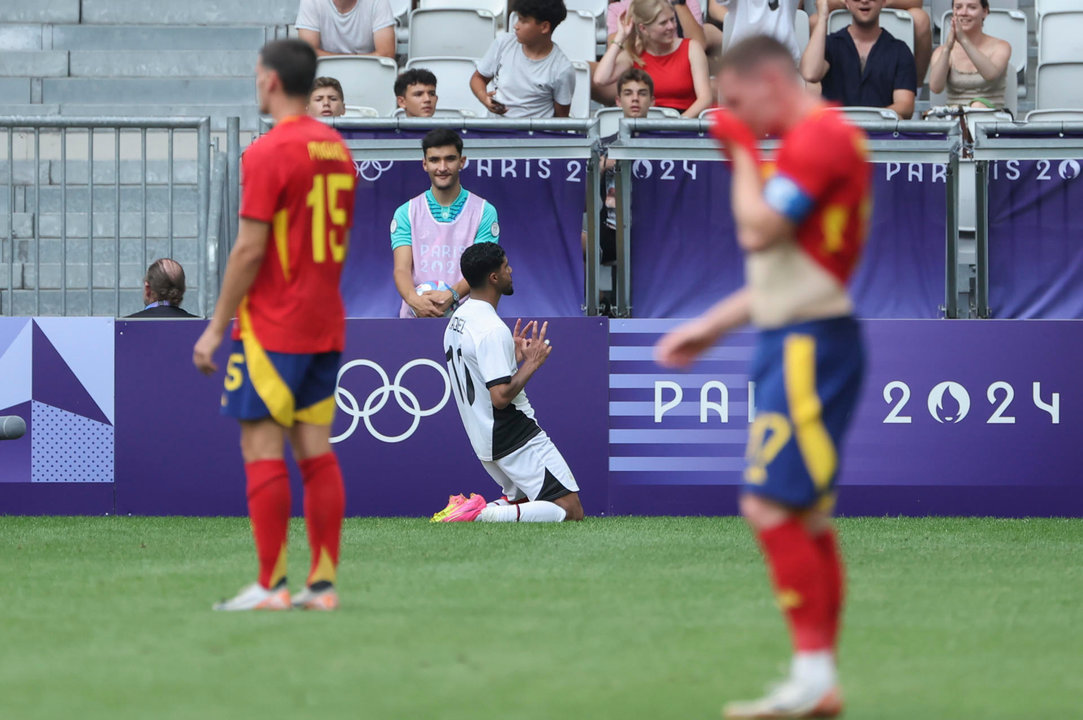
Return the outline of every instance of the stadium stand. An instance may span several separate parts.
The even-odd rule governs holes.
[[[553,33],[553,40],[570,60],[592,62],[597,59],[596,42],[597,27],[596,18],[586,11],[569,11],[567,18],[559,25]]]
[[[503,29],[507,27],[507,3],[503,0],[420,0],[418,7],[422,9],[462,9],[483,10],[492,14],[495,18],[498,29]]]
[[[478,117],[488,117],[488,111],[477,99],[470,90],[469,82],[476,68],[476,60],[468,57],[414,57],[407,62],[406,69],[421,67],[429,70],[436,75],[438,84],[438,108],[445,109],[459,110],[468,115]]]
[[[409,39],[409,57],[449,56],[481,58],[496,36],[496,20],[492,13],[482,10],[452,9],[418,9],[410,12]]]
[[[346,104],[374,108],[378,116],[389,116],[394,110],[396,105],[393,87],[398,74],[398,68],[394,61],[388,58],[372,56],[331,56],[320,58],[317,65],[317,77],[324,76],[335,78],[342,84]]]

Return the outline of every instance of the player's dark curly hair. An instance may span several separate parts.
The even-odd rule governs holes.
[[[302,97],[307,99],[311,92],[315,76],[317,57],[313,48],[305,42],[297,39],[287,39],[269,42],[260,50],[260,59],[263,67],[276,72],[282,84],[284,92],[291,97]]]
[[[429,149],[433,147],[442,147],[454,145],[459,155],[462,155],[463,149],[463,143],[461,138],[455,131],[445,128],[437,128],[427,133],[422,141],[422,145],[423,155]]]
[[[181,265],[173,259],[163,258],[155,261],[148,269],[145,280],[155,300],[168,303],[178,308],[182,303],[186,288],[184,271]]]
[[[460,258],[460,268],[464,278],[472,288],[477,289],[485,287],[489,275],[501,268],[506,257],[505,250],[496,242],[481,242],[473,245],[466,249]]]
[[[547,21],[550,25],[550,33],[567,18],[567,9],[563,0],[515,0],[513,9],[520,17],[532,19],[539,23]]]
[[[423,68],[412,68],[400,74],[397,78],[394,85],[394,92],[396,97],[404,97],[409,86],[417,84],[436,87],[437,83],[437,77],[430,71]]]

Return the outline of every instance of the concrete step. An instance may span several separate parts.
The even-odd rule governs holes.
[[[0,52],[0,77],[63,77],[68,75],[68,55],[66,51],[15,50]]]
[[[22,276],[21,289],[58,289],[62,287],[62,263],[52,263],[41,263],[39,267],[31,263],[17,265],[15,271],[16,278]],[[77,289],[86,290],[88,282],[88,266],[85,262],[75,262],[70,259],[65,265],[64,285],[69,289]],[[147,268],[135,263],[120,263],[120,284],[122,288],[140,288]],[[92,288],[114,288],[116,270],[114,265],[102,263],[92,266]],[[6,283],[6,276],[0,274],[1,282]],[[182,265],[187,264],[181,260]]]
[[[120,162],[120,181],[122,185],[140,185],[145,177],[148,186],[168,183],[170,174],[168,160],[156,159],[146,161],[145,173],[142,160],[122,160]],[[38,163],[44,182],[58,185],[64,180],[70,184],[86,184],[90,163],[86,160],[69,160],[65,165],[58,160],[49,160]],[[198,163],[194,161],[175,157],[172,170],[173,184],[193,184],[197,183]],[[94,163],[93,178],[95,184],[114,184],[117,176],[116,165],[113,158],[103,159],[99,157]],[[6,164],[0,160],[0,190],[6,182]],[[17,161],[15,168],[16,174],[24,164],[32,164],[32,161]],[[24,169],[24,175],[30,173]]]
[[[190,185],[174,185],[173,190],[173,212],[198,212],[197,187]],[[88,211],[90,195],[86,186],[67,187],[64,213],[84,213]],[[96,214],[114,214],[116,205],[115,188],[110,186],[94,186],[93,209]],[[44,214],[62,212],[62,188],[57,186],[43,186],[36,192],[40,192],[40,211]],[[167,212],[169,208],[169,189],[160,185],[146,188],[148,212]],[[142,187],[120,186],[120,207],[122,212],[142,208]],[[32,212],[35,198],[35,188],[16,187],[14,211],[19,212]],[[7,213],[9,197],[5,194],[0,194],[0,212]]]
[[[132,78],[159,77],[165,78],[186,77],[208,78],[215,77],[244,77],[251,86],[253,81],[256,52],[247,50],[117,50],[113,51],[70,51],[70,77]],[[0,73],[3,73],[3,60],[0,58]]]
[[[81,0],[5,0],[0,6],[0,23],[80,23],[80,6]]]
[[[16,104],[27,104],[31,102],[31,82],[30,78],[8,78],[0,77],[0,98],[3,98],[5,103]]]
[[[261,25],[249,26],[175,26],[161,27],[142,25],[55,25],[51,27],[51,48],[76,51],[111,50],[141,50],[160,51],[183,50],[245,50],[258,51],[268,38],[268,30]],[[0,33],[0,43],[3,37]]]
[[[131,115],[145,114],[157,105],[189,105],[255,103],[255,83],[251,77],[231,78],[170,77],[162,78],[46,78],[42,80],[42,103],[61,103],[63,113],[65,104],[103,104],[126,105]]]
[[[43,42],[43,25],[37,24],[0,24],[0,51],[19,51],[47,49]]]
[[[254,96],[254,82],[249,79],[247,92],[253,95],[253,99],[239,98],[242,102],[234,103],[204,104],[193,103],[187,104],[157,103],[138,107],[128,104],[116,104],[69,102],[60,105],[60,114],[64,116],[82,117],[210,117],[212,130],[218,132],[224,131],[226,127],[226,118],[234,116],[239,117],[241,131],[254,131],[259,129],[259,115]]]
[[[42,239],[36,255],[32,241],[24,247],[16,246],[16,264],[21,263],[32,269],[39,258],[42,266],[65,263],[69,265],[87,262],[87,238],[69,238],[66,244],[57,239]],[[158,238],[147,242],[147,264],[157,258],[170,254],[183,265],[198,266],[198,240],[194,238],[174,238],[171,253],[168,241]],[[97,270],[98,266],[114,267],[117,255],[117,242],[112,238],[95,238],[93,246],[93,262]],[[132,238],[122,238],[119,243],[121,264],[144,265],[143,241]],[[6,283],[6,276],[0,274],[0,284]]]
[[[68,238],[79,237],[85,238],[88,231],[88,214],[70,212],[63,216],[58,212],[41,214],[38,231],[41,238],[60,238],[63,230]],[[173,238],[195,238],[198,232],[198,219],[196,213],[178,212],[173,214]],[[120,237],[126,239],[139,239],[144,237],[142,213],[128,211],[120,213]],[[164,212],[149,212],[146,219],[146,238],[167,238],[169,234],[169,214]],[[116,213],[95,212],[94,216],[93,233],[96,238],[114,238],[116,226]],[[15,213],[16,238],[33,237],[33,215],[29,213]],[[0,218],[0,236],[4,235],[8,215],[4,214]],[[66,226],[62,227],[62,219],[66,219]],[[30,220],[29,227],[25,218]],[[22,234],[29,230],[29,234]]]
[[[45,116],[54,116],[60,114],[60,104],[6,103],[0,103],[0,116],[30,116],[34,117]],[[0,78],[0,86],[2,86],[6,79]]]
[[[0,311],[7,315],[9,305],[13,305],[11,314],[18,316],[84,316],[94,314],[98,316],[124,316],[143,309],[141,288],[122,288],[120,295],[120,308],[118,313],[114,313],[115,295],[114,289],[96,290],[92,293],[93,299],[93,314],[89,302],[85,287],[79,290],[67,291],[67,307],[65,312],[61,291],[57,290],[15,290],[10,299],[6,290],[6,275],[0,285]],[[189,312],[196,312],[198,294],[189,290],[184,305]]]
[[[11,236],[10,229],[13,225],[15,233],[15,239],[21,239],[32,238],[34,233],[34,216],[30,213],[17,213],[10,215],[7,212],[0,214],[0,241],[6,242]],[[6,247],[4,253],[4,259],[6,259]]]
[[[144,0],[82,0],[82,18],[68,21],[90,24],[202,25],[281,25],[293,23],[296,19],[298,10],[298,0],[249,0],[245,2],[223,2],[219,0],[187,0],[183,2],[148,2]]]

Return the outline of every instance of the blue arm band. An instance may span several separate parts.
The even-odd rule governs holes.
[[[808,195],[792,180],[784,175],[776,174],[769,179],[764,188],[764,198],[769,206],[795,224],[800,224],[812,210],[814,205],[813,199]]]

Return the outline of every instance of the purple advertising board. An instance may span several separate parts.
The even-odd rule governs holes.
[[[660,161],[638,160],[633,162],[631,261],[632,316],[644,318],[690,317],[699,314],[719,297],[743,285],[743,257],[737,245],[729,202],[731,176],[726,162]],[[944,301],[945,273],[946,172],[945,165],[893,162],[873,165],[874,210],[862,262],[850,285],[860,316],[874,318],[936,318]],[[651,198],[649,203],[636,202],[636,198]]]
[[[500,491],[472,452],[452,395],[442,347],[444,320],[350,320],[339,378],[338,407],[332,431],[346,486],[348,515],[422,515],[441,509],[450,494],[476,492],[490,498]],[[245,514],[245,486],[236,422],[218,413],[223,379],[201,377],[191,365],[191,348],[203,326],[203,322],[117,321],[117,389],[116,486],[117,512],[144,515]],[[539,422],[565,456],[581,488],[582,502],[589,512],[600,515],[608,507],[605,438],[607,321],[599,318],[549,318],[549,334],[555,351],[527,388]],[[300,513],[301,487],[293,472],[294,511]],[[227,349],[223,347],[218,365],[223,368]]]
[[[497,210],[499,241],[507,252],[516,277],[517,295],[506,299],[501,311],[511,315],[527,313],[538,316],[581,316],[584,297],[584,267],[581,237],[586,198],[586,160],[520,159],[470,159],[470,140],[484,134],[473,131],[463,134],[467,163],[460,176],[463,187],[488,201]],[[395,209],[430,188],[430,181],[422,166],[421,142],[419,138],[416,162],[356,161],[357,173],[356,203],[350,250],[343,273],[342,290],[348,316],[360,318],[398,318],[401,299],[393,283],[390,228]],[[374,133],[343,132],[344,137],[374,137]],[[434,263],[456,262],[457,258],[432,259]]]
[[[989,296],[992,315],[999,318],[1031,318],[1062,319],[1083,317],[1083,181],[1080,177],[1080,160],[1043,160],[1034,161],[1006,161],[989,163]]]
[[[972,321],[865,321],[864,325],[869,358],[864,388],[842,455],[839,510],[845,514],[1083,515],[1083,446],[1077,439],[1083,430],[1080,378],[1073,360],[1083,354],[1083,335],[1075,323]],[[752,332],[738,332],[710,352],[687,373],[664,371],[651,361],[651,346],[676,321],[668,320],[612,321],[610,351],[610,503],[613,513],[733,514],[743,471],[751,388],[746,373],[756,339]]]

